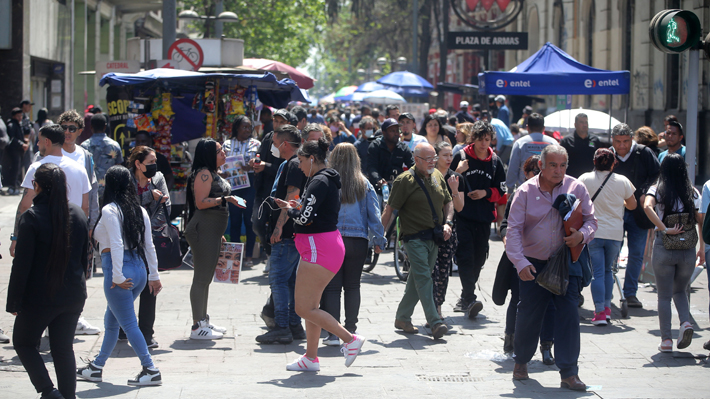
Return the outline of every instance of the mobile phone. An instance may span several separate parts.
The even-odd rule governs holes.
[[[235,198],[237,201],[238,205],[242,207],[246,207],[247,205],[246,201],[242,198],[237,196],[235,196]]]

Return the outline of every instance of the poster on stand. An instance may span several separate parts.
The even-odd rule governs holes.
[[[221,283],[238,284],[240,279],[241,267],[243,256],[243,250],[244,244],[242,243],[224,242],[226,243],[222,243],[222,247],[215,272],[213,281],[216,283]]]
[[[223,176],[230,184],[232,190],[236,190],[250,187],[250,183],[247,172],[244,170],[245,162],[243,155],[240,154],[226,157],[226,163],[222,166]]]

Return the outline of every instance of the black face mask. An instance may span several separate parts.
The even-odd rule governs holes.
[[[152,178],[157,172],[157,164],[151,164],[147,165],[144,165],[147,171],[143,172],[144,176],[148,178]]]

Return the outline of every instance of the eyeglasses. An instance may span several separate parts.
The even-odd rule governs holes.
[[[421,159],[427,162],[428,163],[430,163],[438,161],[439,157],[437,156],[425,158],[418,156],[416,157],[420,159]]]
[[[74,133],[79,129],[75,126],[71,125],[60,125],[64,131],[68,131],[67,130],[71,133]]]

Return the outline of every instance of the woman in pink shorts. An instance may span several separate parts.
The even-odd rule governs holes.
[[[341,267],[344,258],[345,250],[341,235],[337,229],[338,215],[341,202],[340,193],[340,176],[334,169],[326,168],[325,161],[330,142],[322,138],[317,141],[308,141],[299,149],[298,154],[301,169],[308,179],[302,198],[302,204],[294,200],[288,202],[276,200],[279,207],[288,209],[288,215],[295,221],[295,245],[301,257],[295,284],[295,306],[297,314],[306,320],[307,347],[306,354],[287,366],[287,370],[296,371],[319,371],[320,367],[317,355],[321,328],[333,333],[344,342],[341,350],[345,358],[345,364],[348,368],[358,355],[365,340],[362,336],[350,333],[329,314],[319,308],[322,293],[327,285]]]

